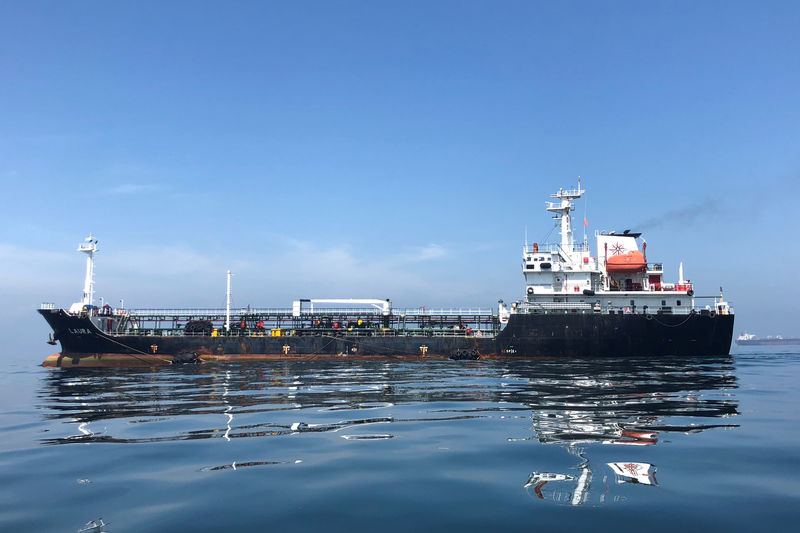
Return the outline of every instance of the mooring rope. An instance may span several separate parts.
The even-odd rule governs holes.
[[[155,359],[171,365],[173,362],[170,360],[158,357],[153,354],[149,354],[135,348],[131,346],[126,345],[123,343],[115,340],[108,336],[103,337],[112,342],[130,350],[144,354],[142,355],[152,356],[152,359]],[[141,361],[150,362],[150,361],[137,356],[133,354],[125,354],[135,358]]]
[[[321,337],[330,339],[335,340],[339,340],[339,339],[356,344],[360,347],[362,343],[361,341],[346,341],[348,340],[343,338],[330,335],[321,335]],[[399,356],[404,350],[390,348],[390,347],[381,346],[380,348],[388,350],[395,350]],[[380,356],[387,357],[398,360],[400,360],[397,355],[393,355],[391,353],[387,354],[379,354]],[[367,344],[368,348],[369,346],[368,342]]]

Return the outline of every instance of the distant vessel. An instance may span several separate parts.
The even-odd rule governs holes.
[[[785,338],[781,336],[761,338],[758,338],[756,335],[744,332],[740,336],[736,338],[736,344],[741,346],[762,345],[800,345],[800,338]]]
[[[373,359],[402,360],[512,358],[563,356],[685,356],[728,355],[734,324],[733,308],[724,300],[721,289],[719,296],[696,296],[691,282],[684,279],[682,262],[677,283],[665,283],[663,264],[646,262],[647,243],[631,230],[596,232],[596,251],[593,256],[585,234],[582,243],[574,243],[572,219],[573,201],[585,194],[579,183],[577,189],[559,189],[545,205],[560,228],[560,243],[524,245],[522,268],[526,283],[525,297],[507,306],[501,299],[497,308],[445,309],[416,308],[396,309],[389,299],[299,299],[289,308],[251,308],[231,310],[229,270],[226,309],[114,309],[107,305],[94,306],[93,258],[98,244],[91,235],[77,250],[88,255],[82,299],[66,310],[45,303],[39,311],[54,331],[49,344],[61,343],[62,351],[46,359],[44,366],[105,366],[269,359]],[[696,306],[698,299],[706,299],[708,305]]]

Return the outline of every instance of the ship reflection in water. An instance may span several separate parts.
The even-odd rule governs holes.
[[[564,447],[563,462],[527,465],[515,483],[537,500],[573,505],[609,503],[625,497],[615,493],[615,487],[644,486],[640,490],[657,487],[656,466],[648,461],[647,451],[669,436],[737,426],[725,420],[737,414],[735,365],[730,357],[705,358],[623,359],[561,359],[416,363],[362,362],[271,362],[221,366],[195,365],[143,371],[138,369],[79,369],[55,371],[42,380],[38,406],[47,420],[62,422],[41,442],[52,445],[79,443],[137,443],[206,439],[270,438],[336,432],[336,442],[384,440],[402,435],[409,443],[415,436],[408,426],[461,423],[464,439],[472,439],[474,419],[516,419],[515,434],[506,434],[505,446],[552,445]],[[205,465],[205,472],[303,462],[299,459],[242,458],[234,463]]]
[[[602,362],[590,362],[577,374],[573,366],[569,376],[563,376],[553,383],[541,383],[549,389],[544,393],[548,399],[532,405],[534,438],[545,444],[561,444],[574,459],[569,472],[532,472],[524,486],[539,499],[572,505],[582,505],[590,501],[596,466],[588,459],[587,450],[590,444],[643,447],[657,445],[660,435],[671,433],[694,433],[715,428],[736,428],[737,424],[699,422],[711,418],[727,418],[738,414],[736,400],[731,391],[737,387],[731,357],[651,361],[615,361],[607,365]],[[629,459],[602,464],[602,477],[598,493],[592,503],[602,504],[625,497],[613,494],[614,485],[633,484],[657,486],[656,465]],[[670,423],[672,419],[689,420],[683,424]]]

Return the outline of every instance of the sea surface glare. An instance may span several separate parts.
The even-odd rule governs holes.
[[[659,531],[794,531],[800,521],[800,388],[800,353],[777,353],[773,348],[718,358],[620,360],[543,359],[527,361],[458,361],[427,363],[362,362],[270,362],[221,365],[203,364],[150,369],[99,369],[45,370],[28,361],[4,365],[1,376],[0,531],[74,532],[102,516],[107,532],[220,531]]]

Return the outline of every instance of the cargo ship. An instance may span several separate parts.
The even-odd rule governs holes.
[[[769,346],[792,345],[800,345],[800,338],[785,338],[780,336],[760,338],[753,334],[747,333],[745,332],[735,339],[736,344],[742,346]]]
[[[219,361],[333,359],[433,360],[440,359],[466,360],[499,358],[637,356],[685,356],[726,355],[730,352],[735,312],[723,296],[696,296],[691,281],[683,279],[682,262],[677,283],[665,281],[663,264],[647,262],[647,245],[638,232],[595,231],[596,247],[593,255],[584,232],[583,242],[574,242],[572,215],[575,201],[585,193],[579,182],[577,188],[559,189],[545,205],[560,230],[560,242],[547,244],[525,243],[522,250],[522,269],[525,282],[524,297],[508,304],[499,299],[497,307],[435,309],[425,308],[397,309],[389,299],[297,299],[290,307],[231,309],[230,270],[228,276],[226,309],[128,309],[94,304],[94,258],[98,242],[90,235],[77,249],[87,255],[83,297],[66,310],[47,302],[38,310],[54,331],[47,342],[61,345],[61,351],[45,359],[43,366],[58,367],[153,365]]]

